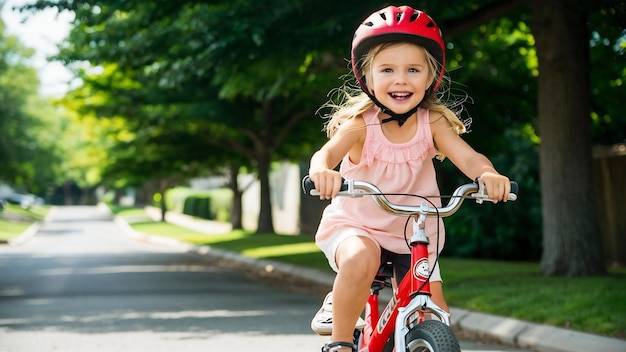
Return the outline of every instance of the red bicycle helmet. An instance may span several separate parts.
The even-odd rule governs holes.
[[[425,47],[429,52],[440,64],[440,71],[436,80],[427,93],[431,94],[436,91],[442,81],[445,65],[445,48],[441,32],[433,19],[424,12],[407,6],[389,6],[373,13],[357,28],[353,38],[351,56],[352,68],[356,78],[363,91],[370,94],[365,84],[364,75],[361,71],[361,61],[366,53],[376,45],[388,42],[409,42]]]

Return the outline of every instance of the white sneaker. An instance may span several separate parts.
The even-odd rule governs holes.
[[[311,322],[311,327],[313,331],[320,335],[331,335],[332,331],[332,290],[326,296],[321,307],[313,318]],[[365,321],[360,317],[359,317],[355,327],[355,329],[362,330],[365,325]]]

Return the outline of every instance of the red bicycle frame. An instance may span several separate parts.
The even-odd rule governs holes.
[[[411,239],[411,267],[396,289],[383,312],[379,313],[379,292],[384,286],[374,282],[365,309],[365,318],[366,324],[360,337],[359,346],[359,351],[364,352],[368,351],[375,352],[382,351],[395,329],[406,330],[408,326],[421,323],[424,319],[424,313],[433,313],[443,322],[449,325],[449,318],[447,312],[434,304],[430,299],[430,290],[429,279],[430,273],[428,259],[428,239],[424,233],[424,222],[427,215],[420,213],[413,218],[414,226],[414,233]],[[404,346],[404,341],[395,341],[395,346]],[[403,313],[400,320],[397,319],[401,312]],[[413,308],[407,310],[409,303]],[[398,338],[404,334],[396,334]]]

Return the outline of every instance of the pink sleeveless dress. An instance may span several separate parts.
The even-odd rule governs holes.
[[[384,135],[377,115],[380,109],[374,107],[363,114],[366,125],[366,136],[362,152],[361,161],[357,164],[352,163],[347,154],[340,165],[340,173],[344,178],[370,182],[377,186],[383,193],[407,193],[425,196],[437,206],[441,205],[433,160],[436,154],[429,122],[429,111],[421,108],[417,111],[418,125],[414,138],[405,143],[392,143]],[[333,199],[324,211],[316,236],[316,243],[327,240],[339,229],[347,227],[359,229],[365,232],[383,248],[395,253],[406,254],[410,253],[405,234],[406,217],[389,214],[379,208],[369,196],[354,198],[340,196]],[[426,234],[430,240],[429,249],[429,261],[433,274],[432,281],[440,279],[438,267],[433,269],[437,244],[437,233],[439,229],[439,252],[443,249],[445,238],[443,220],[429,217],[426,223]],[[418,205],[425,201],[421,198],[405,196],[387,196],[390,201],[397,204]],[[406,234],[408,239],[412,233],[412,223],[409,222]]]

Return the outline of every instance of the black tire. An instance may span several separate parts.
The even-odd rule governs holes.
[[[427,320],[410,330],[406,337],[407,352],[459,352],[461,351],[459,343],[451,328],[447,325],[437,320]]]
[[[458,341],[451,328],[442,322],[434,320],[428,320],[411,329],[406,337],[407,352],[461,352]],[[394,337],[392,335],[383,348],[383,352],[390,352],[394,351]]]

